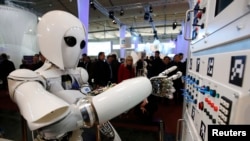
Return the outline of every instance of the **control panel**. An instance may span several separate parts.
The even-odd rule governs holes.
[[[186,38],[190,43],[187,71],[187,75],[183,78],[185,82],[185,89],[183,90],[184,104],[183,106],[184,110],[183,118],[187,124],[187,127],[183,127],[182,134],[183,134],[182,141],[188,141],[194,140],[199,141],[207,141],[207,135],[208,125],[220,125],[243,124],[250,124],[250,73],[250,60],[250,27],[248,25],[250,21],[250,8],[249,6],[250,0],[244,0],[240,1],[230,0],[226,1],[220,0],[208,1],[210,0],[190,0],[192,7],[187,13],[186,18],[191,18],[186,20],[190,26],[190,36]],[[231,12],[232,16],[229,16]]]

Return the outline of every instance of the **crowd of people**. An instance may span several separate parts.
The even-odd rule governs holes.
[[[177,66],[177,69],[168,75],[174,75],[177,71],[181,71],[184,76],[186,73],[186,61],[183,61],[183,53],[178,53],[172,58],[168,56],[164,56],[162,59],[160,56],[161,55],[159,51],[155,51],[154,56],[147,57],[143,52],[140,58],[135,63],[131,54],[126,56],[123,61],[119,61],[116,54],[111,54],[107,55],[103,52],[99,52],[97,59],[93,60],[86,54],[83,54],[81,59],[77,67],[82,67],[86,69],[89,75],[89,83],[94,89],[98,89],[98,88],[107,86],[113,83],[117,84],[127,79],[135,77],[142,76],[150,78],[158,75],[165,70],[173,66]],[[157,97],[150,95],[149,97],[135,107],[135,112],[140,116],[147,119],[151,119],[154,113],[157,109],[157,104],[159,101]],[[174,94],[174,99],[175,103],[182,103],[183,98],[181,95],[184,84],[181,78],[177,78],[179,79],[174,80],[174,87],[176,90]]]
[[[0,56],[0,88],[5,90],[9,89],[8,88],[7,78],[10,73],[16,69],[17,69],[14,64],[10,57],[10,56],[5,53],[2,53]],[[41,53],[37,53],[39,54],[34,54],[31,59],[32,60],[25,60],[23,57],[22,61],[21,65],[20,63],[19,69],[29,69],[34,71],[42,66],[45,60],[45,59]]]
[[[172,58],[168,56],[164,56],[162,59],[160,56],[161,55],[159,51],[155,51],[154,56],[146,56],[145,53],[141,53],[141,57],[136,62],[130,54],[123,59],[119,60],[116,54],[109,54],[107,55],[103,52],[99,52],[96,59],[91,59],[91,57],[86,54],[82,54],[77,67],[82,67],[88,72],[89,78],[88,82],[92,89],[93,90],[113,84],[117,84],[127,79],[142,76],[150,78],[158,75],[165,70],[173,66],[177,66],[177,69],[170,74],[169,75],[175,74],[177,71],[181,71],[184,76],[186,73],[186,61],[182,62],[183,58],[183,53],[178,53]],[[155,96],[151,95],[149,97],[136,106],[135,111],[137,115],[151,119],[154,113],[157,109],[157,102],[159,102]],[[16,69],[14,63],[9,59],[8,54],[2,53],[0,57],[0,80],[1,88],[8,89],[7,81],[7,77],[9,73]],[[22,59],[22,63],[19,67],[20,69],[24,68],[26,69],[35,70],[41,67],[44,63],[45,59],[41,53],[34,55],[31,63],[27,63],[27,60]],[[182,103],[183,96],[181,96],[182,92],[181,90],[184,86],[183,82],[181,78],[174,80],[174,87],[176,90],[174,94],[174,99],[175,103]]]

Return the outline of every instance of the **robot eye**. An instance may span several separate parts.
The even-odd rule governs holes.
[[[71,47],[75,46],[77,41],[76,42],[76,38],[72,36],[67,36],[69,37],[64,37],[64,39],[67,45]]]
[[[84,48],[86,44],[85,40],[83,40],[80,45],[80,48],[83,49]]]

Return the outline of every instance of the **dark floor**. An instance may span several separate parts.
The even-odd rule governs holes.
[[[182,104],[176,104],[172,101],[167,101],[162,98],[158,98],[157,109],[152,118],[152,120],[148,120],[146,121],[142,119],[134,114],[133,110],[121,116],[115,118],[110,121],[117,131],[123,141],[174,141],[176,133],[177,120],[181,118],[182,114]],[[7,91],[2,90],[0,93],[0,141],[1,139],[1,134],[3,138],[15,141],[31,141],[31,135],[29,130],[25,128],[25,122],[20,115],[17,107],[10,99]],[[160,126],[162,122],[164,131],[160,133]],[[91,134],[95,135],[95,133],[88,132]],[[91,139],[86,141],[92,141]]]

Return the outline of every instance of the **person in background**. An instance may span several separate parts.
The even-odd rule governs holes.
[[[163,68],[168,69],[170,66],[170,62],[172,61],[170,57],[169,56],[165,56],[163,59],[163,62],[165,67]]]
[[[163,60],[164,66],[164,67],[163,71],[171,67],[171,65],[170,67],[172,59],[168,56],[164,56]],[[169,103],[170,99],[166,98],[162,98],[161,101],[162,102],[166,104],[167,106]]]
[[[93,62],[92,62],[90,57],[85,53],[83,53],[82,56],[82,58],[80,59],[77,67],[81,67],[85,69],[88,73],[89,79],[88,77],[88,81],[89,85],[93,86],[93,81],[92,83],[93,75]]]
[[[31,70],[33,70],[33,71],[39,68],[41,66],[38,64],[39,60],[39,54],[35,54],[33,57],[33,61],[31,65]]]
[[[105,53],[103,52],[99,52],[97,61],[95,62],[93,72],[93,76],[94,80],[95,88],[104,87],[108,85],[109,80],[110,76],[110,72],[109,67],[107,63],[106,61],[105,63]]]
[[[112,83],[114,82],[114,79],[113,68],[112,64],[113,60],[113,56],[112,55],[108,55],[107,58],[106,62],[107,62],[109,69],[109,74],[110,72],[109,78],[109,82]]]
[[[173,85],[176,91],[174,93],[174,99],[176,104],[178,103],[182,103],[183,99],[182,94],[181,96],[182,92],[181,90],[183,87],[183,83],[181,77],[175,80],[173,80],[174,85],[173,83]],[[181,70],[182,68],[181,56],[180,58],[179,54],[176,54],[173,58],[173,59],[170,63],[170,67],[175,66],[177,66],[177,69],[170,73],[169,72],[169,76],[176,74],[179,71],[183,71]]]
[[[132,56],[128,55],[125,59],[124,63],[121,64],[119,68],[118,75],[118,83],[119,83],[127,79],[133,78],[136,77],[135,70],[135,68],[133,64],[133,60]],[[144,99],[141,103],[135,106],[135,108],[134,108],[136,113],[134,114],[140,114],[138,115],[144,119],[145,118],[147,119],[146,113],[148,113],[147,110],[146,105],[147,107],[148,101],[147,99]]]
[[[122,82],[124,80],[135,77],[135,67],[133,65],[133,60],[132,56],[128,55],[125,59],[124,63],[121,64],[118,71],[118,83]]]
[[[125,59],[124,58],[120,58],[120,63],[124,63]]]
[[[151,78],[152,77],[154,76],[158,76],[163,70],[164,72],[164,64],[161,58],[160,57],[160,51],[155,51],[155,57],[152,63],[152,74],[150,75],[153,75],[149,77]]]
[[[182,61],[184,57],[184,54],[182,53],[178,53],[178,54],[180,61]]]
[[[82,55],[82,59],[81,57],[78,64],[78,67],[86,68],[85,67],[87,54],[85,53],[83,53]]]
[[[89,76],[88,82],[92,87],[93,84],[91,80],[93,79],[93,64],[90,57],[88,56],[87,55],[85,59],[85,63],[84,67],[87,71]]]
[[[24,59],[22,59],[22,62],[19,67],[21,69],[30,69],[30,66],[28,65],[26,60]]]
[[[46,59],[42,54],[43,53],[39,52],[39,60],[37,64],[37,68],[38,68],[42,67]]]
[[[182,53],[178,53],[179,59],[180,59],[180,63],[181,63],[179,67],[180,67],[180,71],[181,71],[183,76],[187,75],[186,74],[186,66],[187,60],[186,58],[184,62],[182,62],[182,61],[184,57],[184,54]]]
[[[152,70],[153,72],[152,68],[152,64],[154,59],[154,56],[150,56],[149,59],[146,60],[147,64],[147,70],[148,74],[147,72],[147,76],[149,79],[152,75]]]
[[[143,52],[141,53],[141,57],[135,64],[136,72],[136,76],[147,76],[148,72],[147,71],[147,66],[146,57],[145,59],[146,54]]]
[[[9,74],[10,73],[15,70],[15,67],[13,62],[8,59],[8,55],[4,53],[2,53],[0,57],[1,62],[0,65],[0,78],[2,82],[2,84],[1,88],[6,89],[8,89],[7,78],[7,77]]]
[[[113,59],[112,63],[112,67],[113,79],[113,83],[118,83],[118,71],[121,63],[118,61],[117,56],[116,54],[112,54]]]

